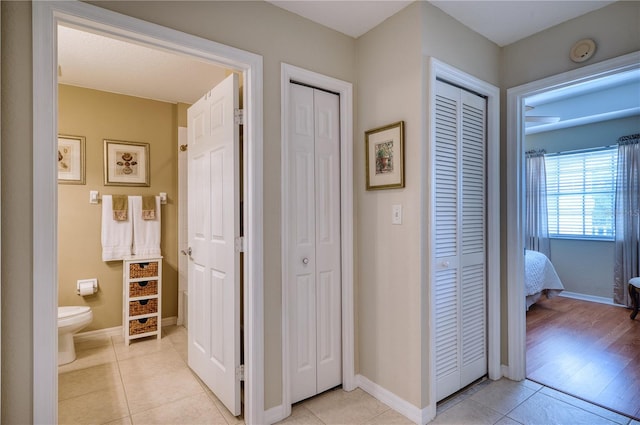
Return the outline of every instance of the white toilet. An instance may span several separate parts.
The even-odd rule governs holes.
[[[58,318],[57,322],[58,330],[58,365],[66,364],[75,360],[76,356],[73,335],[89,324],[93,317],[91,308],[87,306],[64,306],[58,308]]]

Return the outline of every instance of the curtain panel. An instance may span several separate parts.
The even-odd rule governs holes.
[[[526,249],[540,252],[550,258],[550,243],[548,233],[548,219],[547,200],[545,160],[544,156],[546,152],[543,150],[526,151],[526,214],[525,243]]]
[[[618,157],[615,208],[615,264],[614,287],[614,302],[631,307],[631,302],[628,292],[628,283],[631,278],[640,276],[640,143],[640,134],[629,135],[618,139]]]

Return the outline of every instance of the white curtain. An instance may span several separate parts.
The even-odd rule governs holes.
[[[628,282],[631,278],[640,276],[640,146],[640,133],[623,137],[618,140],[618,158],[616,188],[615,217],[615,268],[614,291],[614,302],[630,307],[631,303],[628,293]]]
[[[544,156],[545,150],[526,151],[526,202],[525,245],[527,250],[534,250],[542,253],[550,258],[550,245],[548,233],[548,220],[545,161]]]

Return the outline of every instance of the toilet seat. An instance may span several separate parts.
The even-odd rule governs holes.
[[[91,308],[88,306],[64,306],[62,307],[58,307],[58,327],[64,326],[71,323],[76,323],[77,319],[81,317],[91,313]]]

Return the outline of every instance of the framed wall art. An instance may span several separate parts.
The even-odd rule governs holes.
[[[58,183],[63,184],[85,184],[85,137],[64,135],[58,135],[58,152],[57,156],[58,162]]]
[[[395,123],[381,127],[366,131],[365,136],[366,178],[366,189],[371,190],[401,188],[405,186],[404,175],[404,121],[400,121]]]
[[[127,186],[150,186],[149,163],[149,143],[130,142],[104,139],[104,185]]]

